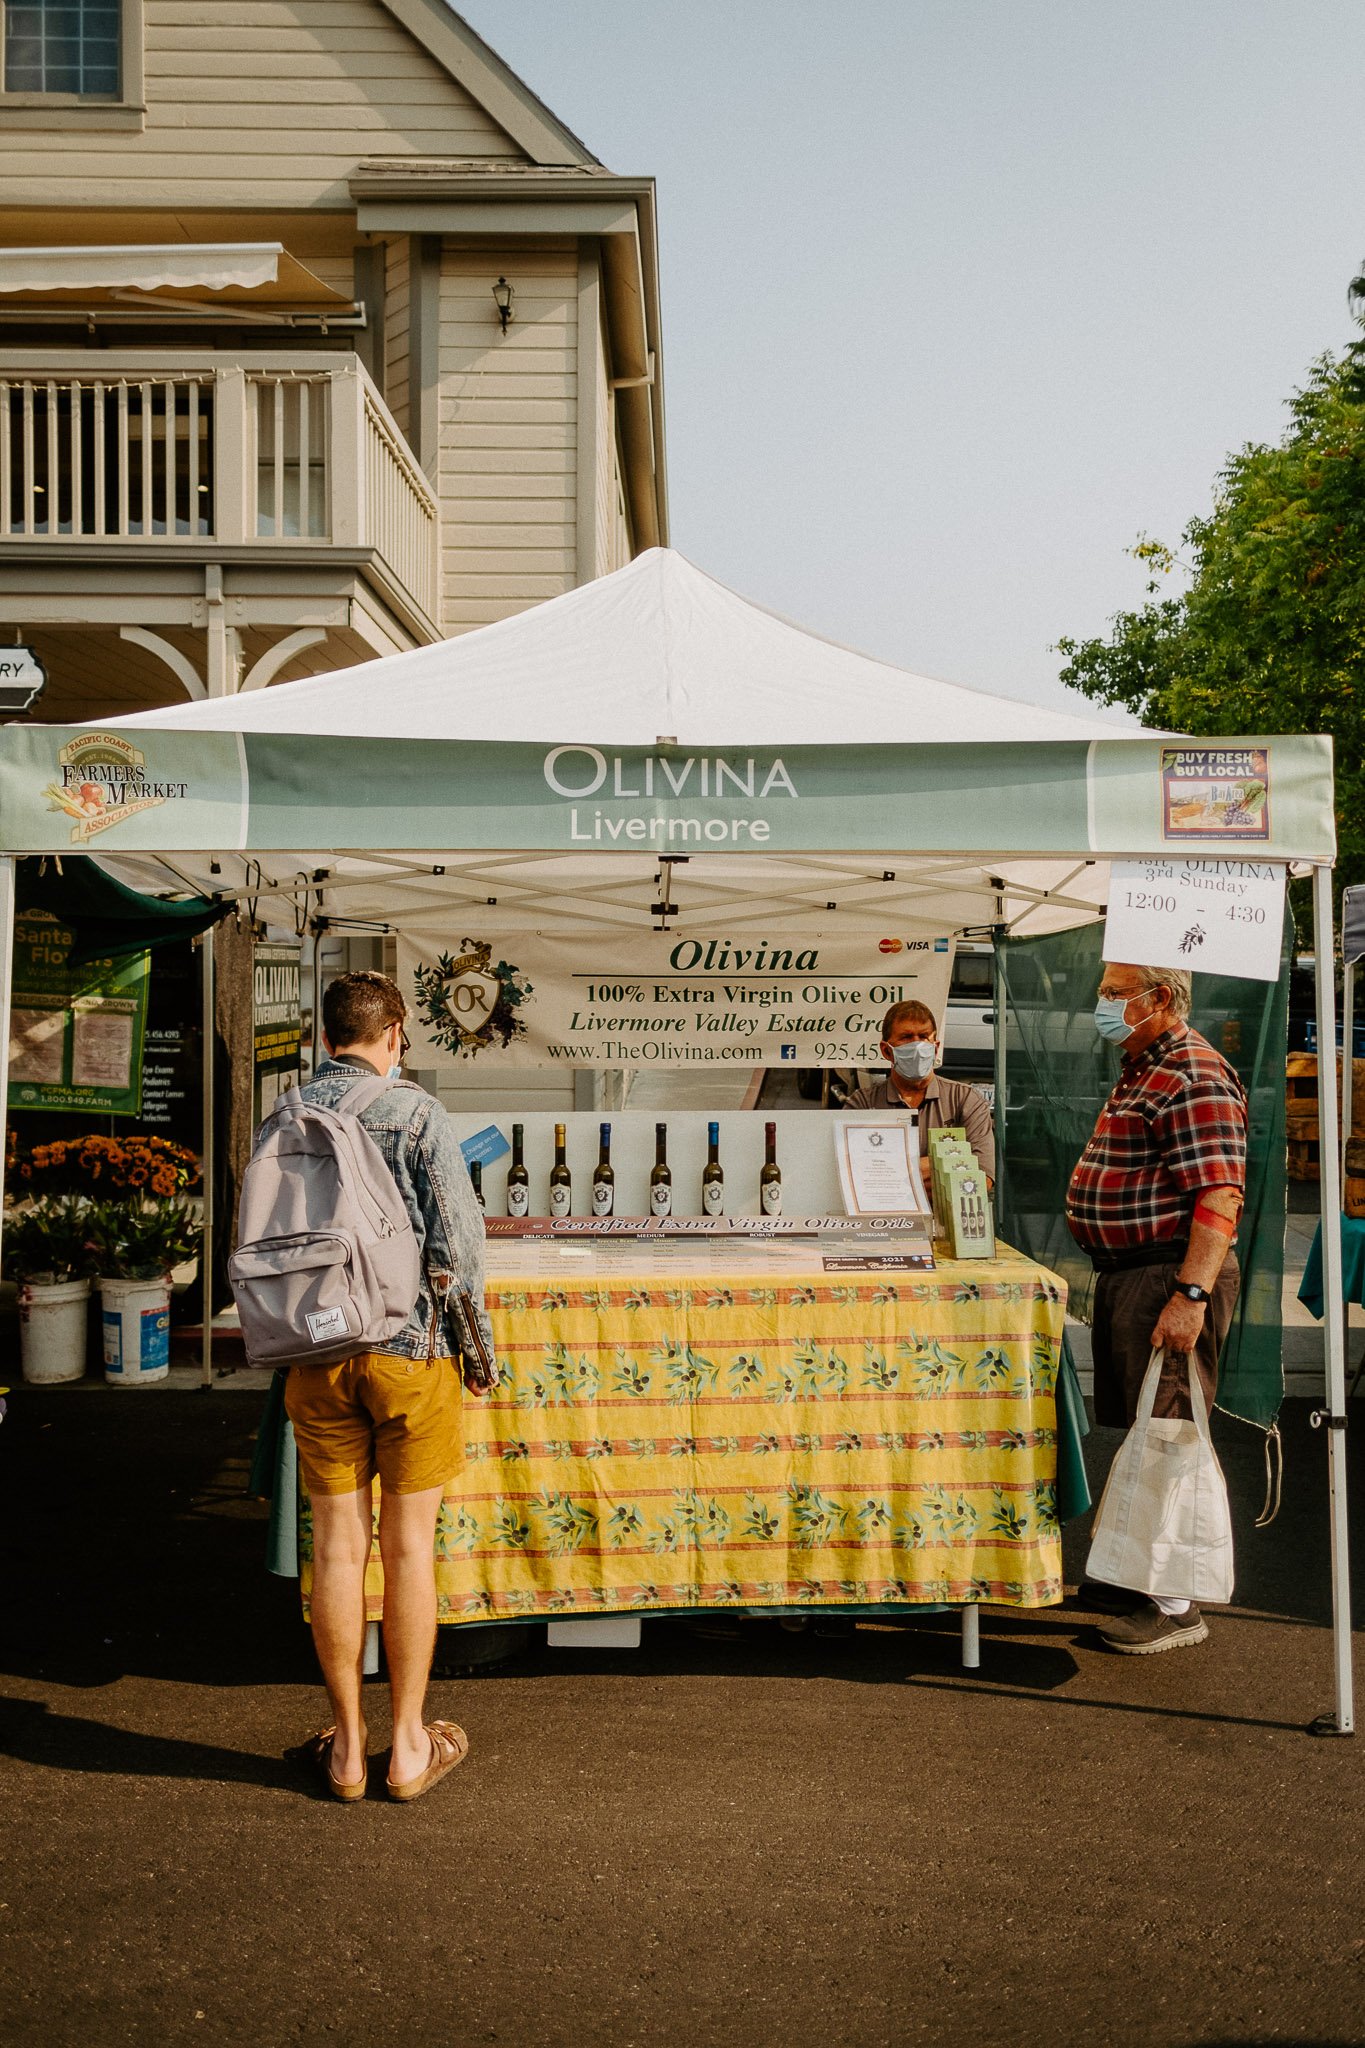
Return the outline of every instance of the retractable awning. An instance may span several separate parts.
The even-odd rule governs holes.
[[[330,287],[276,241],[255,243],[182,243],[166,245],[56,246],[0,249],[0,298],[22,295],[24,306],[127,302],[126,294],[168,295],[195,303],[239,304],[339,311],[349,310],[353,302]]]

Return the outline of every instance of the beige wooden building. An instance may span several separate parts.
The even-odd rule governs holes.
[[[668,539],[653,182],[611,174],[442,0],[0,0],[0,639],[34,643],[50,675],[35,717],[71,722],[296,678],[454,635],[558,594]]]

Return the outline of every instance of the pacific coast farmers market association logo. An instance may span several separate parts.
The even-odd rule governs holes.
[[[459,955],[441,954],[432,966],[420,961],[413,976],[421,1020],[430,1042],[461,1058],[472,1058],[495,1043],[505,1047],[527,1034],[525,1023],[516,1013],[533,992],[533,986],[507,961],[491,962],[491,946],[465,937]]]
[[[78,845],[137,814],[188,794],[187,782],[151,780],[146,773],[145,755],[121,735],[85,734],[62,747],[57,757],[61,780],[48,783],[44,790],[51,810],[63,812],[72,819],[71,842]]]

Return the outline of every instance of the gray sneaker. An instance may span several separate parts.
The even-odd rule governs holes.
[[[1109,1648],[1121,1654],[1146,1655],[1198,1644],[1208,1639],[1209,1630],[1196,1605],[1192,1604],[1184,1614],[1167,1616],[1149,1600],[1144,1600],[1132,1614],[1107,1624],[1100,1632],[1101,1641]]]

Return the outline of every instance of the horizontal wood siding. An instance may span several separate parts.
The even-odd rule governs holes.
[[[373,156],[436,155],[524,159],[522,150],[375,0],[145,0],[145,132],[7,131],[0,118],[0,178],[11,202],[88,204],[97,189],[101,204],[198,206],[265,205],[350,207],[346,183],[360,161]]]
[[[447,248],[442,257],[440,312],[440,449],[437,486],[442,515],[443,629],[453,634],[504,617],[571,588],[576,580],[577,461],[577,250],[522,247],[503,254]],[[505,337],[499,332],[491,286],[501,273],[514,284],[514,318]]]
[[[411,439],[409,401],[410,341],[409,322],[410,300],[410,239],[401,237],[387,243],[385,250],[384,346],[384,380],[386,401],[399,427]]]

